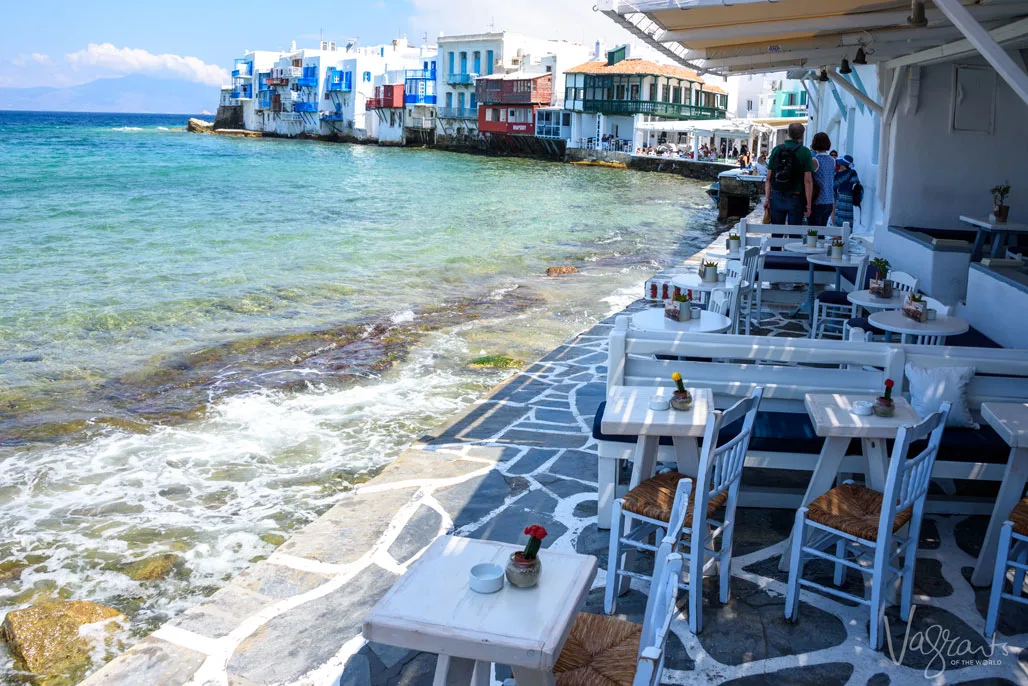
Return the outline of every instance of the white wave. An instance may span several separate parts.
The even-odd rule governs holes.
[[[404,311],[395,313],[390,317],[391,321],[395,324],[409,323],[415,321],[415,313],[411,310],[406,310]]]
[[[164,131],[168,131],[171,130],[167,127],[162,126],[158,126],[157,129],[157,130]]]
[[[140,131],[144,130],[140,127],[123,126],[121,127],[113,127],[112,130],[116,131],[129,132]]]

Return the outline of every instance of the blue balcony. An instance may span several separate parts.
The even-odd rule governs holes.
[[[450,85],[473,85],[479,74],[471,73],[452,73],[447,76],[447,83]]]
[[[343,113],[339,111],[333,112],[326,112],[322,113],[322,119],[326,121],[342,121],[344,117]]]
[[[258,94],[258,109],[270,109],[271,105],[272,95],[273,92],[269,90],[261,90]]]
[[[302,77],[297,80],[297,84],[301,87],[317,87],[318,83],[317,77]]]
[[[431,95],[425,95],[405,93],[404,101],[405,105],[437,105],[437,96],[433,94]]]
[[[293,110],[296,112],[318,112],[318,107],[317,103],[307,102],[300,101],[302,102],[295,102]]]
[[[352,72],[345,72],[331,67],[326,74],[326,91],[331,92],[352,92]]]
[[[405,70],[405,80],[413,80],[418,79],[435,81],[437,73],[435,69],[418,69],[414,70]]]

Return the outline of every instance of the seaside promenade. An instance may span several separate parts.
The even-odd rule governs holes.
[[[601,613],[609,536],[597,527],[597,462],[591,422],[605,394],[606,345],[615,317],[609,317],[528,366],[441,429],[420,438],[393,463],[196,608],[186,611],[84,681],[89,686],[120,684],[267,684],[342,685],[431,684],[437,656],[366,642],[359,633],[364,615],[435,538],[446,533],[513,543],[520,542],[525,525],[542,524],[549,532],[545,547],[596,555],[600,568],[585,610]],[[716,585],[707,588],[704,632],[691,635],[683,612],[676,621],[667,648],[665,683],[798,684],[906,684],[928,682],[995,686],[1023,683],[1020,645],[990,647],[981,634],[989,591],[972,587],[966,580],[985,533],[984,517],[926,516],[921,537],[915,591],[916,612],[909,629],[891,607],[887,610],[894,654],[868,649],[866,609],[814,592],[804,595],[798,624],[783,619],[786,578],[777,565],[793,522],[793,511],[742,507],[736,533],[731,598],[726,606],[718,604]],[[942,635],[994,660],[967,666],[947,655],[931,635]],[[618,605],[619,616],[641,622],[646,595],[634,588]],[[1001,614],[1000,631],[1007,636],[1028,633],[1028,617],[1010,607]],[[799,323],[775,316],[759,333],[778,336],[806,335]],[[823,580],[832,576],[828,563],[811,563],[808,569]],[[495,667],[494,683],[510,676],[509,668]],[[627,308],[631,312],[650,305],[640,300]]]

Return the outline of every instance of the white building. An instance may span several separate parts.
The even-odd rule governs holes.
[[[376,79],[381,85],[390,73],[401,82],[404,69],[420,67],[425,59],[434,57],[434,48],[411,46],[404,37],[382,46],[360,47],[352,44],[340,47],[334,42],[323,41],[318,49],[296,49],[295,42],[289,51],[279,52],[256,51],[236,60],[236,68],[233,72],[235,102],[242,106],[244,124],[247,129],[287,136],[310,135],[340,135],[363,139],[374,138],[379,118],[370,114],[366,104],[374,98]]]
[[[590,54],[590,49],[581,44],[563,41],[537,39],[510,32],[491,33],[443,37],[438,38],[437,101],[438,126],[436,135],[457,136],[466,135],[477,136],[478,105],[475,92],[476,80],[479,76],[524,71],[531,73],[550,73],[554,75],[553,92],[562,94],[564,90],[564,70],[587,59]]]

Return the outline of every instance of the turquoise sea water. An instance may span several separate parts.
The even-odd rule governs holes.
[[[470,370],[465,363],[483,354],[534,358],[642,292],[639,286],[656,268],[694,253],[717,232],[702,185],[672,176],[419,150],[187,134],[183,116],[0,113],[0,564],[0,613],[49,595],[102,601],[128,613],[132,635],[140,635],[198,600],[294,529],[327,508],[350,483],[392,459],[402,447],[484,393],[508,372]],[[123,573],[126,563],[164,552],[180,556],[163,580],[135,582]],[[569,261],[583,272],[565,279],[542,278],[545,267]]]

